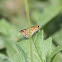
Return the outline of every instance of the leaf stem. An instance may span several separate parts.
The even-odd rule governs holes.
[[[24,0],[25,2],[25,7],[27,19],[28,29],[29,27],[29,33],[30,45],[30,54],[31,62],[33,62],[33,58],[32,49],[32,43],[31,32],[30,28],[31,26],[29,13],[28,1],[29,0]]]

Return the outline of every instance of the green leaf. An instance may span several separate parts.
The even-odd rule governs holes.
[[[33,60],[34,62],[46,62],[46,57],[47,57],[47,55],[50,55],[51,51],[53,50],[51,48],[52,48],[52,39],[51,38],[48,38],[47,40],[43,40],[43,35],[42,32],[38,32],[36,35],[33,36],[33,42],[32,42],[32,54],[33,54]],[[18,49],[20,50],[21,54],[23,54],[24,57],[26,56],[26,59],[27,61],[30,62],[30,40],[28,39],[27,40],[23,40],[21,41],[17,44]],[[22,59],[20,58],[19,60]],[[24,58],[23,60],[25,60]],[[24,51],[22,52],[22,51]],[[23,53],[24,52],[24,53]],[[16,59],[15,59],[16,60]]]
[[[6,48],[5,47],[4,40],[5,40],[4,36],[0,36],[0,49]]]
[[[43,35],[42,37],[40,36],[44,34],[39,33],[37,36],[37,37],[34,38],[34,42],[36,43],[34,43],[37,51],[40,56],[41,59],[42,57],[43,62],[46,61],[46,56],[50,54],[52,50],[52,40],[53,39],[49,38],[45,40],[43,40]],[[37,39],[36,40],[36,38],[37,38]]]
[[[5,40],[8,40],[6,39],[11,40],[15,42],[16,42],[19,36],[18,32],[19,32],[16,28],[16,27],[12,25],[4,19],[1,19],[0,22],[0,42],[1,46],[0,44],[0,49],[5,48],[5,42],[4,44]]]
[[[56,47],[56,48],[47,58],[47,62],[52,62],[55,56],[58,52],[62,50],[62,46],[60,46]]]
[[[53,62],[59,62],[57,61],[62,62],[62,56],[61,58],[62,54],[62,53],[58,52],[60,53],[56,54],[56,56],[54,58]]]
[[[62,45],[62,41],[61,43],[62,39],[62,27],[61,29],[54,33],[52,36],[53,39],[57,45]]]
[[[10,58],[13,62],[25,62],[27,61],[27,58],[26,61],[25,60],[26,57],[24,57],[24,53],[22,49],[20,52],[16,46],[15,42],[10,41],[6,40],[6,43],[7,53]],[[22,53],[23,53],[23,54],[22,55]]]
[[[9,58],[2,54],[0,54],[0,62],[11,62],[11,60]]]
[[[19,52],[15,44],[15,42],[10,41],[6,40],[6,43],[5,43],[7,51],[8,56],[12,59],[13,59],[13,56],[18,53],[19,53]]]

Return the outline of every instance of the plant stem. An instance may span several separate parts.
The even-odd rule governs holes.
[[[30,54],[31,62],[33,62],[33,58],[32,49],[32,43],[31,32],[30,28],[31,26],[29,13],[28,1],[29,0],[24,0],[25,2],[25,6],[27,19],[28,29],[29,27],[29,33],[30,45]]]

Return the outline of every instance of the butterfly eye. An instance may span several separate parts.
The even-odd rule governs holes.
[[[38,26],[39,28],[39,25]]]

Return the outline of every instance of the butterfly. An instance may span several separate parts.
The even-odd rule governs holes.
[[[28,38],[29,38],[29,34],[32,36],[33,36],[33,34],[39,30],[39,25],[35,25],[35,26],[30,27],[30,33],[29,33],[29,29],[24,29],[19,31],[21,34],[22,35]]]

